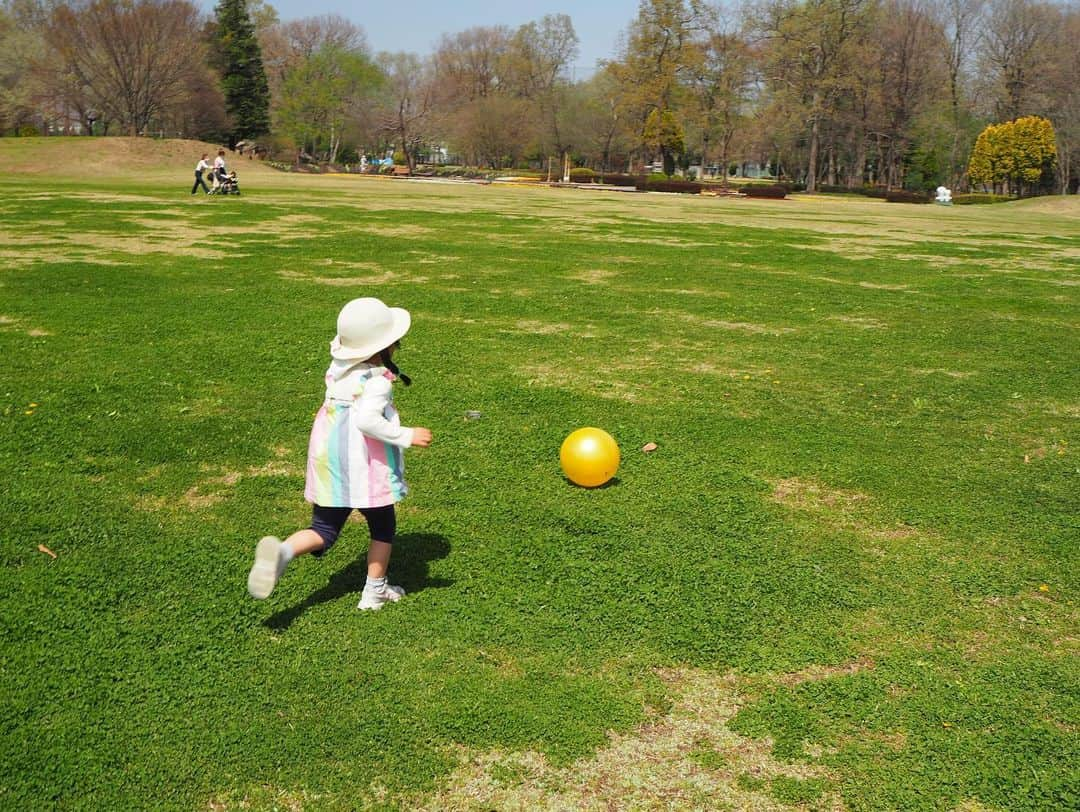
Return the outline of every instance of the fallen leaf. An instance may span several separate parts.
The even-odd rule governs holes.
[[[1049,585],[1044,583],[1039,586],[1039,591],[1042,592],[1048,592],[1051,590],[1050,589]]]
[[[643,446],[641,450],[646,453],[654,451],[658,448],[657,444],[653,442],[649,442]]]
[[[39,544],[37,549],[41,552],[46,554],[55,559],[57,558],[57,554],[44,545],[43,544]]]

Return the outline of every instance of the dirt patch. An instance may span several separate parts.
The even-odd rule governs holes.
[[[627,734],[610,734],[606,747],[565,767],[554,767],[543,754],[532,751],[519,752],[458,750],[459,766],[436,794],[406,803],[409,808],[428,810],[495,809],[542,810],[611,810],[710,809],[785,810],[797,808],[780,803],[769,794],[769,783],[773,778],[835,780],[835,775],[820,765],[781,762],[772,755],[772,741],[741,736],[726,725],[749,699],[739,676],[717,675],[687,668],[658,671],[670,694],[671,708]],[[815,809],[840,810],[844,808],[836,792],[829,792],[815,802]]]

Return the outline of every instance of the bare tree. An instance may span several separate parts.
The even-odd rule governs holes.
[[[952,140],[949,157],[949,186],[956,187],[965,170],[961,157],[961,147],[964,130],[963,121],[968,108],[966,88],[968,81],[968,73],[972,67],[975,49],[986,0],[938,0],[936,12],[947,43],[945,61],[947,73],[952,130]]]
[[[378,129],[391,138],[404,154],[410,170],[415,169],[419,151],[431,138],[436,113],[434,75],[434,66],[430,60],[422,60],[412,53],[392,53],[378,55],[377,63],[386,76],[378,106]]]
[[[701,58],[691,73],[691,83],[701,130],[703,168],[709,164],[712,157],[710,145],[717,146],[723,184],[727,185],[727,170],[733,138],[745,122],[754,82],[753,59],[752,49],[745,36],[737,30],[726,30],[719,25],[710,26],[701,45]]]
[[[578,39],[569,17],[565,15],[547,15],[538,22],[530,22],[520,27],[512,38],[506,58],[508,78],[512,91],[530,101],[538,120],[537,133],[545,143],[540,146],[546,150],[550,148],[560,155],[562,165],[566,165],[571,142],[565,118],[568,104],[567,91],[570,84],[565,73],[578,52]]]
[[[903,162],[911,145],[913,122],[933,99],[944,82],[945,64],[941,56],[945,49],[944,33],[920,0],[884,0],[874,30],[873,45],[878,64],[877,77],[881,119],[879,132],[882,139],[885,182],[889,188],[901,186],[904,179]]]
[[[204,56],[199,46],[192,41],[192,34],[199,29],[200,17],[197,9],[186,0],[90,0],[56,8],[46,30],[46,38],[71,80],[85,88],[89,100],[102,114],[114,120],[131,136],[143,133],[154,118],[187,100],[190,87],[204,72]]]
[[[992,0],[982,40],[981,55],[987,78],[992,82],[995,117],[1000,120],[1010,120],[1024,115],[1041,113],[1046,107],[1045,86],[1052,71],[1050,62],[1054,35],[1061,20],[1059,10],[1051,5],[1030,0]]]
[[[782,103],[788,111],[803,106],[809,131],[806,179],[807,191],[816,189],[823,131],[833,121],[839,101],[849,93],[853,79],[853,53],[859,43],[865,40],[866,0],[807,0],[803,2],[777,0],[767,5],[759,24],[768,43],[766,58],[767,80],[775,96],[788,96]]]

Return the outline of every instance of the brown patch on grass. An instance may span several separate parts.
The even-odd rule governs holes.
[[[566,278],[573,279],[591,285],[602,284],[606,282],[610,279],[617,276],[617,272],[603,269],[586,269],[567,276]]]
[[[912,368],[911,371],[916,374],[925,375],[941,374],[953,378],[960,379],[969,377],[974,373],[968,372],[958,371],[941,368]]]
[[[671,696],[670,711],[654,716],[629,734],[610,733],[606,747],[563,768],[552,765],[543,754],[531,751],[513,753],[502,750],[479,752],[458,748],[459,766],[434,795],[407,800],[406,807],[424,810],[620,810],[701,809],[786,810],[795,808],[779,802],[768,793],[768,781],[781,776],[800,780],[836,777],[822,766],[778,761],[772,754],[772,741],[741,736],[728,728],[727,724],[748,699],[739,676],[717,675],[689,668],[658,671]],[[816,808],[834,810],[844,809],[836,793],[828,793],[816,802]],[[763,782],[761,789],[750,789],[739,778],[748,774]],[[694,755],[709,752],[707,764]]]
[[[673,315],[684,321],[706,328],[728,330],[756,334],[777,336],[796,332],[795,328],[785,327],[778,327],[746,322],[704,318],[696,315],[678,311],[670,311],[666,313],[662,311],[653,311],[650,315]]]
[[[797,478],[789,478],[776,483],[772,496],[773,500],[789,507],[806,510],[819,510],[826,508],[849,507],[854,504],[867,501],[869,497],[865,494],[859,492],[830,489],[814,482]]]
[[[308,282],[327,286],[342,287],[360,285],[381,285],[389,283],[397,277],[395,273],[388,271],[366,276],[344,277],[327,277],[288,270],[278,270],[277,275],[284,279]]]
[[[574,326],[566,323],[551,323],[534,320],[520,320],[514,323],[514,332],[525,332],[535,334],[549,335],[558,334],[571,335],[582,338],[589,337],[594,337],[589,333],[585,333],[575,332]]]
[[[390,237],[409,237],[426,236],[436,233],[436,229],[413,224],[402,224],[398,225],[375,225],[356,228],[357,231]]]
[[[867,670],[874,669],[875,663],[869,658],[861,658],[845,664],[834,666],[811,665],[799,671],[782,674],[775,678],[775,683],[789,687],[794,687],[807,682],[815,682],[842,676],[849,676]]]
[[[51,332],[37,328],[21,326],[21,319],[0,315],[0,330],[16,330],[22,332],[31,337],[41,337],[53,335]]]
[[[596,366],[589,376],[584,376],[564,364],[534,364],[515,368],[515,373],[524,378],[528,386],[548,387],[580,392],[610,400],[620,400],[633,403],[650,402],[658,396],[647,380],[637,377],[633,383],[623,380],[625,370],[617,366]],[[628,366],[640,371],[641,365],[627,362]]]
[[[259,466],[250,467],[242,471],[229,471],[212,476],[191,486],[178,500],[161,497],[148,497],[138,500],[138,507],[144,510],[155,511],[166,509],[177,503],[186,508],[195,509],[204,509],[220,503],[228,497],[231,490],[243,479],[248,478],[272,476],[297,476],[304,473],[299,465],[288,464],[281,461],[284,454],[279,454],[279,449],[274,448],[276,459]],[[148,481],[154,477],[149,475],[143,481]]]
[[[775,482],[771,496],[772,500],[789,508],[814,515],[826,525],[837,529],[856,533],[868,540],[891,543],[919,540],[925,536],[924,532],[907,525],[884,526],[874,520],[870,507],[870,497],[862,492],[831,489],[812,481],[799,478],[790,478]],[[870,548],[882,557],[887,554],[887,549]]]
[[[899,291],[903,292],[916,293],[917,291],[910,290],[908,285],[903,284],[876,283],[865,281],[861,281],[857,284],[863,288],[878,290]]]
[[[884,329],[888,326],[883,322],[877,319],[870,317],[864,317],[841,315],[836,316],[831,316],[827,317],[828,320],[840,322],[864,329]]]
[[[409,253],[417,257],[415,261],[419,264],[438,264],[450,262],[456,262],[461,261],[462,257],[458,256],[437,254],[432,252],[422,251],[410,251]]]

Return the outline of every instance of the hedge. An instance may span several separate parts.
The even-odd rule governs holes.
[[[748,197],[760,198],[781,199],[785,198],[789,192],[789,188],[786,185],[776,184],[774,185],[747,185],[740,189],[740,193]]]
[[[931,203],[932,199],[928,194],[915,192],[904,190],[894,190],[886,192],[885,198],[886,202],[912,203],[921,204]]]
[[[1002,195],[986,193],[972,193],[968,194],[953,195],[952,202],[957,205],[984,204],[988,204],[1009,202],[1014,199],[1007,195]]]

